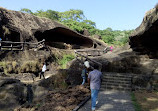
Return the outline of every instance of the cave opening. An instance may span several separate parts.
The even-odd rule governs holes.
[[[2,34],[3,32],[3,36],[1,37],[2,41],[9,41],[16,42],[20,42],[20,33],[11,29],[5,28],[7,29],[3,30]]]
[[[20,33],[11,29],[8,29],[8,30],[7,34],[5,30],[2,37],[1,36],[1,41],[6,41],[15,42],[20,42]],[[12,45],[9,43],[4,43],[2,42],[1,45],[4,46],[2,45],[7,46]],[[11,44],[15,46],[20,45],[18,44]]]
[[[134,51],[139,52],[142,54],[147,54],[151,56],[151,58],[158,58],[158,42],[157,44],[158,38],[158,19],[157,21],[153,23],[151,27],[147,29],[143,32],[134,36],[130,38],[130,43],[131,47]]]
[[[93,47],[96,48],[97,48],[97,44],[95,43]]]
[[[44,39],[45,39],[45,44],[50,46],[53,47],[63,49],[68,49],[66,48],[74,49],[78,49],[89,48],[93,47],[93,42],[92,40],[81,35],[75,32],[65,28],[57,27],[59,28],[56,28],[44,31],[45,32],[39,31],[35,32],[34,37],[35,35],[35,39],[36,37],[38,41],[40,41]]]
[[[143,34],[142,39],[142,45],[146,48],[150,50],[150,52],[154,52],[158,51],[158,45],[157,40],[158,42],[158,36],[157,38],[158,34],[158,26],[154,27],[151,27],[148,31]]]

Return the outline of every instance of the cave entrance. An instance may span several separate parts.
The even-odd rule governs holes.
[[[141,41],[142,39],[142,45],[147,48],[148,48],[152,51],[157,51],[158,49],[158,42],[157,44],[158,38],[157,39],[158,33],[157,29],[158,31],[158,25],[157,27],[153,27],[148,30],[148,32],[145,32],[144,35],[143,34]]]
[[[65,28],[57,27],[59,28],[56,28],[44,31],[44,32],[39,31],[35,32],[34,37],[35,35],[35,39],[36,37],[38,41],[40,41],[44,39],[45,39],[46,45],[50,45],[49,46],[58,48],[63,49],[69,48],[72,49],[77,49],[88,48],[93,47],[93,42],[92,40],[81,35],[75,32]]]
[[[150,55],[151,58],[158,58],[158,42],[157,44],[158,38],[158,20],[154,22],[150,28],[149,27],[147,31],[146,29],[143,33],[139,34],[139,33],[136,35],[131,37],[130,39],[130,43],[131,47],[134,51],[139,52],[142,54],[145,54]]]
[[[3,30],[3,32],[1,32],[5,35],[3,36],[2,37],[2,41],[9,41],[16,42],[20,42],[20,33],[11,29],[12,28],[8,28],[4,27]]]
[[[20,33],[15,31],[11,29],[10,30],[9,28],[7,33],[4,29],[4,36],[1,37],[1,41],[6,41],[15,42],[20,42]],[[10,46],[11,44],[9,43],[4,43],[2,42],[1,45],[4,46]],[[13,43],[15,44],[12,43],[12,45],[16,46],[20,44]]]

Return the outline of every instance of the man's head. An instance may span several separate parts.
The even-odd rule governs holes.
[[[99,69],[99,66],[96,64],[94,64],[93,68],[94,66],[94,69]]]

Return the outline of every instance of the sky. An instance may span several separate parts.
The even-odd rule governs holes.
[[[15,10],[18,11],[23,8],[27,8],[31,10],[32,12],[36,12],[38,10],[43,10],[45,11],[49,9],[56,11],[62,12],[67,11],[71,9],[79,9],[83,11],[86,18],[96,23],[96,28],[102,30],[103,30],[109,27],[113,29],[114,30],[129,30],[137,28],[141,23],[146,12],[155,7],[155,6],[158,2],[157,0],[0,0],[0,7],[6,8],[11,10]]]

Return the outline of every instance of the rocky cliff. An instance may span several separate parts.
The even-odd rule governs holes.
[[[157,40],[158,42],[158,36],[157,38],[158,34],[158,5],[156,5],[155,8],[152,9],[147,12],[144,17],[142,22],[139,27],[135,29],[135,30],[132,35],[131,33],[130,40],[130,42],[131,48],[135,51],[139,52],[143,54],[147,54],[151,57],[157,58],[158,56],[158,45]]]
[[[7,41],[20,42],[18,41],[25,42],[36,42],[45,39],[47,44],[52,44],[56,42],[59,43],[59,42],[66,43],[71,45],[75,45],[82,46],[86,48],[90,48],[94,46],[94,44],[98,45],[100,48],[103,44],[103,48],[104,47],[103,43],[102,43],[91,38],[87,36],[85,36],[74,31],[59,23],[55,21],[50,20],[50,19],[38,17],[30,14],[24,13],[17,11],[8,10],[3,8],[0,8],[0,37],[2,40],[3,41]]]

